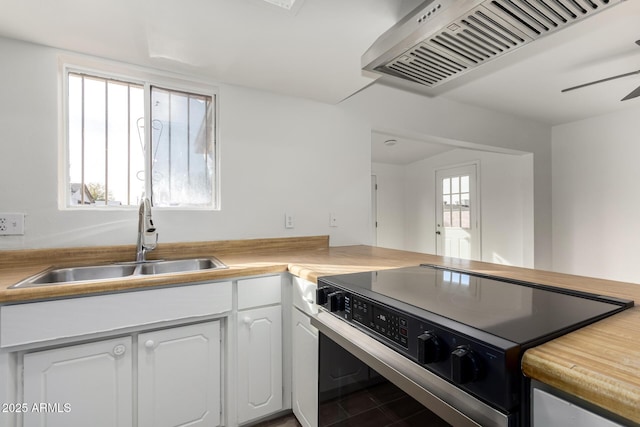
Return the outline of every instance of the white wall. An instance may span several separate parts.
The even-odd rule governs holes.
[[[344,101],[342,105],[360,116],[378,131],[423,140],[434,138],[451,140],[461,147],[476,149],[481,146],[484,151],[489,147],[496,147],[515,150],[533,154],[534,224],[535,268],[550,269],[552,261],[551,230],[551,127],[516,117],[450,101],[441,97],[430,98],[379,85],[373,85]],[[525,244],[529,246],[529,251],[532,246],[530,241],[526,240]]]
[[[371,235],[370,219],[371,129],[419,136],[435,136],[458,141],[462,144],[513,148],[534,153],[535,177],[536,265],[543,267],[550,263],[550,145],[549,127],[510,116],[437,98],[430,98],[378,85],[371,86],[336,106],[227,85],[218,85],[220,89],[221,211],[172,211],[156,209],[153,216],[163,242],[276,237],[329,234],[332,245],[369,244]],[[0,171],[0,212],[21,212],[26,214],[25,236],[0,237],[0,249],[126,244],[134,244],[138,216],[135,210],[83,211],[58,210],[59,107],[58,50],[5,39],[0,39],[0,53],[4,61],[0,71],[0,146],[2,150],[2,167]],[[285,211],[295,217],[295,229],[284,228]],[[339,227],[329,227],[329,212],[336,212]]]
[[[379,213],[393,222],[380,222],[378,245],[383,246],[390,241],[398,248],[420,252],[435,253],[436,191],[435,173],[437,169],[474,162],[478,163],[478,187],[480,195],[481,239],[482,261],[529,267],[533,267],[533,237],[534,233],[533,214],[533,159],[531,154],[514,155],[463,149],[457,149],[403,166],[375,164],[373,170],[379,172]],[[396,210],[396,215],[390,216],[387,212]],[[393,192],[392,197],[382,195],[388,192]],[[391,232],[399,234],[394,237],[389,235]]]
[[[640,257],[640,220],[640,200],[638,188],[640,181],[640,108],[620,112],[554,127],[552,143],[553,167],[553,244],[554,250],[553,269],[562,272],[640,283],[638,264]]]
[[[154,209],[154,220],[159,232],[159,242],[193,241],[330,234],[332,245],[368,243],[370,236],[370,126],[340,107],[220,84],[221,211],[171,211]],[[0,236],[0,249],[126,244],[135,244],[137,227],[136,209],[108,211],[62,211],[58,209],[58,152],[59,138],[58,115],[58,52],[52,49],[0,38],[0,55],[2,59],[0,70],[0,141],[2,165],[0,169],[0,212],[26,213],[25,236]],[[289,230],[284,228],[284,212],[294,214],[296,228]],[[329,227],[329,212],[336,212],[339,227]]]
[[[376,176],[378,189],[377,192],[377,246],[395,249],[407,249],[405,243],[405,167],[401,165],[396,165],[377,163],[372,163],[372,174]]]

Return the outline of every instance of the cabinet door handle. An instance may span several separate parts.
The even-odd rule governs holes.
[[[155,342],[152,340],[147,340],[144,345],[148,349],[153,349],[155,346]]]
[[[248,316],[245,316],[243,319],[244,324],[246,325],[250,325],[252,323],[252,319]]]
[[[114,347],[113,352],[114,355],[119,356],[123,355],[126,351],[126,349],[125,345],[119,344]]]

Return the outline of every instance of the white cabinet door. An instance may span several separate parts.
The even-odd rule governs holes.
[[[282,322],[281,305],[242,311],[238,312],[237,339],[238,339],[237,370],[238,423],[242,423],[282,410]]]
[[[311,325],[309,317],[294,307],[292,312],[293,346],[293,371],[292,376],[293,412],[303,427],[316,427],[318,422],[318,330]]]
[[[138,427],[165,427],[189,426],[212,427],[220,425],[221,390],[220,371],[220,323],[215,321],[140,334],[138,342]]]
[[[30,406],[24,415],[24,427],[87,427],[121,427],[132,426],[132,370],[131,337],[103,341],[32,353],[24,355],[24,401]]]

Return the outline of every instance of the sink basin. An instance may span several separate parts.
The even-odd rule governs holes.
[[[161,261],[142,264],[139,267],[138,273],[144,275],[162,274],[216,269],[227,268],[227,266],[215,258],[204,258],[202,259],[193,259],[175,260]]]
[[[90,281],[119,278],[141,275],[153,275],[229,268],[215,257],[206,258],[137,262],[118,263],[106,265],[59,268],[48,269],[9,287],[12,288],[19,288],[36,287]]]
[[[38,274],[9,287],[12,288],[19,288],[42,286],[72,282],[118,278],[129,276],[134,273],[136,265],[125,265],[113,264],[111,265],[91,266],[81,267],[59,268],[46,270]]]

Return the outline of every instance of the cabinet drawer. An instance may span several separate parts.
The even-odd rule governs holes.
[[[238,280],[238,309],[241,310],[248,308],[281,303],[281,275],[276,276],[262,277]]]
[[[232,289],[231,282],[210,283],[87,297],[11,305],[0,307],[0,347],[4,348],[70,337],[79,336],[168,321],[193,318],[227,312],[232,309]]]

